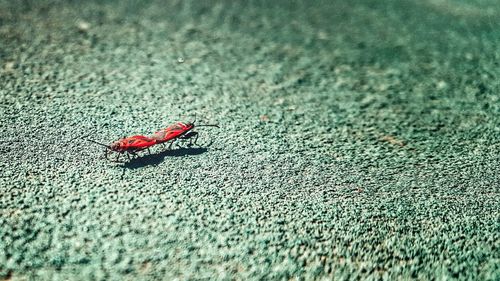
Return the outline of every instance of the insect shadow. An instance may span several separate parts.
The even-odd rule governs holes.
[[[129,161],[121,166],[124,168],[131,169],[135,169],[147,166],[153,165],[157,165],[163,162],[166,157],[179,157],[189,155],[198,155],[206,152],[209,150],[205,147],[181,147],[176,149],[170,150],[166,150],[158,153],[148,154],[140,157],[134,158]]]

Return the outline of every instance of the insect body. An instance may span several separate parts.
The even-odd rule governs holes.
[[[105,154],[105,158],[108,159],[108,154],[111,152],[116,152],[118,153],[115,161],[118,162],[120,155],[125,153],[130,161],[130,154],[137,156],[136,152],[144,150],[149,150],[149,148],[157,144],[164,144],[170,141],[169,149],[176,140],[189,140],[189,144],[187,146],[189,147],[196,143],[198,136],[198,132],[193,131],[195,125],[195,121],[191,122],[178,122],[156,132],[151,136],[136,135],[129,137],[125,137],[108,145],[103,144],[93,140],[87,139],[90,141],[100,145],[106,147]],[[213,125],[199,125],[197,127],[204,126],[220,127],[217,125]]]
[[[194,128],[194,124],[190,123],[186,123],[178,122],[163,129],[154,133],[151,137],[157,141],[157,143],[164,143],[174,139],[178,138],[187,132],[188,132]]]
[[[169,147],[170,149],[175,140],[182,139],[184,140],[189,139],[190,141],[188,145],[189,146],[195,145],[198,138],[198,132],[192,131],[195,126],[194,122],[190,122],[186,123],[182,122],[178,122],[172,125],[171,125],[166,128],[156,132],[150,137],[155,140],[159,143],[163,144],[167,142],[171,141]],[[207,126],[218,127],[218,125],[198,125],[198,127],[203,126]]]
[[[187,139],[196,136],[197,138],[197,132],[190,131],[194,128],[194,123],[188,123],[178,122],[172,125],[171,125],[166,128],[156,132],[150,137],[154,139],[159,143],[163,144],[167,142],[172,141],[169,146],[170,149],[176,139]],[[196,143],[196,138],[195,141]]]
[[[126,137],[114,142],[110,145],[106,145],[89,139],[89,141],[93,142],[106,147],[105,154],[105,158],[108,159],[108,155],[110,151],[118,152],[117,157],[115,161],[118,161],[120,154],[127,153],[128,160],[130,158],[129,154],[136,155],[136,152],[147,149],[149,152],[149,148],[157,143],[155,139],[141,135],[135,135],[137,136]]]

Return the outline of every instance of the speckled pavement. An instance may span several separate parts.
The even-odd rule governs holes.
[[[0,280],[344,280],[349,279],[500,280],[500,7],[496,0],[274,1],[87,1],[0,1]],[[191,121],[196,114],[198,124],[219,124],[221,128],[199,127],[201,147],[166,149],[160,146],[123,165],[104,160],[102,147],[84,140],[88,138],[107,144],[124,136],[152,133],[176,121]]]

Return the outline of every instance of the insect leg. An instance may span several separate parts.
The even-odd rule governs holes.
[[[193,143],[195,145],[200,146],[197,144],[198,136],[199,136],[198,132],[193,132],[195,137]]]
[[[172,144],[175,143],[178,148],[185,148],[179,144],[182,142],[182,138],[177,138],[181,140],[176,142],[175,139],[172,143]]]
[[[196,141],[198,137],[198,133],[192,131],[187,133],[181,137],[179,138],[185,140],[189,139],[189,142],[187,146],[190,147],[194,144],[196,144]],[[194,138],[194,143],[193,140],[193,136]]]
[[[198,137],[198,133],[196,132],[190,132],[189,137],[188,135],[189,142],[188,147],[190,147],[194,145],[197,145],[196,140],[197,142]],[[193,139],[194,137],[194,141]]]

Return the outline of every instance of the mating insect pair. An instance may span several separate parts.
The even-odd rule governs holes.
[[[149,148],[157,144],[163,144],[170,142],[168,149],[170,149],[175,141],[180,140],[189,140],[188,146],[197,145],[198,132],[193,131],[195,125],[195,121],[191,122],[178,122],[166,128],[156,132],[151,136],[136,135],[129,137],[125,137],[108,145],[103,144],[93,140],[87,140],[106,147],[105,154],[105,158],[108,159],[108,154],[111,152],[116,152],[118,153],[115,161],[118,162],[120,155],[126,153],[128,159],[130,160],[130,154],[137,157],[137,152],[144,150],[148,150],[150,152]],[[205,126],[218,127],[220,126],[211,124],[209,125],[198,125],[198,127]]]

